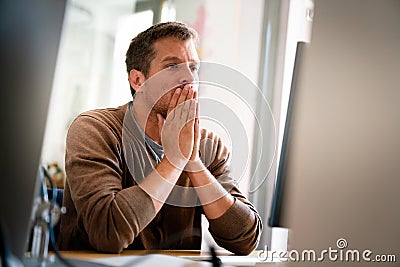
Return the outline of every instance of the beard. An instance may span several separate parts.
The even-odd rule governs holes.
[[[168,113],[168,108],[173,94],[177,88],[177,87],[169,90],[162,96],[158,99],[154,105],[153,104],[152,110],[154,113],[162,115],[164,119],[167,117]]]
[[[153,113],[162,115],[163,118],[166,119],[168,111],[168,104],[163,103],[159,103],[161,102],[161,100],[159,101],[154,105],[153,110],[152,108]]]
[[[170,103],[172,97],[177,88],[183,88],[182,84],[167,85],[156,84],[152,79],[152,82],[145,85],[144,91],[143,89],[136,93],[141,95],[141,101],[144,101],[148,111],[156,117],[156,114],[160,114],[165,120],[168,115],[168,110]]]

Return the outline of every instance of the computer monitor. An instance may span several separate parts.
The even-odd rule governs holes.
[[[386,255],[386,259],[393,260],[392,254],[399,260],[400,213],[398,208],[400,183],[399,145],[400,127],[399,109],[400,89],[400,0],[338,0],[332,1],[316,0],[311,43],[300,43],[298,47],[292,84],[292,93],[279,168],[279,173],[270,221],[270,225],[289,228],[289,250],[298,249],[300,253],[305,249],[314,250],[318,258],[324,249],[335,249],[344,253],[351,249],[360,253],[369,250],[373,252],[368,259],[378,261],[375,256]],[[321,264],[333,261],[326,256]],[[385,267],[397,263],[387,261]],[[305,267],[310,263],[303,260]]]
[[[0,0],[0,73],[1,141],[0,151],[1,155],[0,202],[0,222],[3,236],[1,242],[6,241],[13,254],[22,260],[30,230],[29,223],[37,186],[37,178],[40,162],[42,146],[49,102],[63,22],[66,0]]]
[[[295,111],[293,109],[295,99],[296,81],[301,60],[302,52],[306,43],[302,42],[298,42],[296,50],[295,63],[294,65],[293,78],[291,89],[289,96],[287,108],[287,113],[286,117],[285,122],[284,132],[282,140],[280,156],[278,167],[277,176],[275,184],[274,195],[272,200],[270,216],[269,215],[268,226],[273,227],[278,227],[287,228],[288,226],[285,217],[284,218],[285,213],[283,211],[286,200],[284,198],[288,197],[285,188],[286,183],[290,152],[289,147],[289,143],[292,137],[292,124],[294,123],[292,118]]]

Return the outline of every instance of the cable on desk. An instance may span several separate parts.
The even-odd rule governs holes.
[[[212,259],[211,257],[212,266],[215,267],[220,267],[222,266],[222,262],[221,260],[217,255],[214,247],[213,246],[209,246],[210,248]]]
[[[57,204],[56,199],[57,201],[57,187],[52,180],[50,176],[44,166],[41,166],[40,171],[41,181],[42,185],[45,189],[43,190],[45,197],[43,198],[48,199],[48,195],[46,183],[46,179],[47,179],[52,189],[53,195],[52,193],[52,198],[50,202],[49,216],[49,220],[48,224],[49,224],[48,230],[49,228],[50,241],[54,251],[56,258],[62,262],[65,266],[70,267],[75,267],[75,266],[62,256],[59,252],[59,251],[58,247],[56,243],[54,229],[52,219],[52,213],[54,208]]]

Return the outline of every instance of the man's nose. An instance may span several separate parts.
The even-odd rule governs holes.
[[[196,74],[195,72],[191,70],[190,65],[188,64],[183,63],[180,69],[179,78],[179,83],[182,84],[191,83],[196,80]]]

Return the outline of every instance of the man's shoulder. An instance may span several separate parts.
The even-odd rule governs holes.
[[[122,125],[127,108],[127,107],[129,103],[127,103],[123,105],[118,107],[110,108],[106,108],[96,109],[85,111],[80,114],[76,117],[74,121],[88,121],[93,120],[101,122],[107,124],[118,124]]]
[[[118,107],[108,108],[93,109],[81,113],[78,117],[87,116],[97,118],[99,119],[110,118],[122,119],[123,120],[129,103],[127,103]]]
[[[69,132],[75,133],[80,131],[82,135],[85,132],[91,131],[100,132],[111,132],[115,135],[120,135],[126,111],[129,103],[118,107],[112,108],[106,108],[89,110],[81,113],[73,120],[69,128]]]

